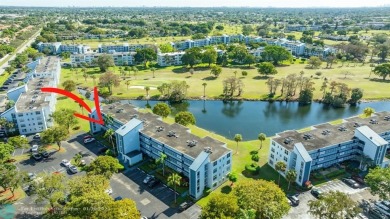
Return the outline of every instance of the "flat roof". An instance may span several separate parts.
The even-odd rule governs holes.
[[[141,124],[143,122],[139,120],[134,118],[135,119],[132,119],[120,128],[121,129],[116,130],[116,134],[117,133],[122,136],[126,135],[126,134],[137,126]]]
[[[360,126],[362,127],[358,127],[357,130],[368,139],[370,139],[376,146],[380,146],[388,144],[388,142],[381,137],[375,132],[367,126]]]
[[[21,94],[19,98],[16,102],[16,111],[19,112],[23,112],[37,110],[49,104],[49,103],[46,99],[46,98],[51,96],[51,94],[49,93],[42,93],[40,89],[43,87],[54,87],[54,83],[52,78],[32,78],[27,84],[27,91]]]
[[[132,105],[128,103],[122,103],[119,102],[101,107],[101,111],[105,114],[109,114],[114,118],[124,124],[135,118],[143,122],[144,127],[140,132],[155,139],[156,140],[173,148],[195,159],[207,148],[210,147],[212,151],[210,155],[210,160],[214,161],[231,151],[229,148],[225,147],[226,143],[217,140],[208,136],[201,138],[190,133],[190,129],[177,123],[169,124],[162,121],[160,117],[150,113],[144,113],[140,112]],[[194,142],[196,142],[194,146],[190,147]]]
[[[374,114],[368,118],[361,118],[357,116],[345,119],[342,124],[334,125],[327,123],[312,126],[312,130],[300,133],[295,130],[289,130],[281,133],[277,133],[273,140],[287,149],[291,151],[294,147],[294,144],[301,142],[304,147],[308,151],[314,150],[333,145],[352,140],[354,136],[354,132],[357,127],[367,126],[375,132],[379,134],[390,130],[390,112],[380,112]]]
[[[53,72],[57,70],[58,63],[60,60],[58,57],[54,56],[46,56],[48,57],[44,57],[39,60],[39,64],[36,66],[35,71],[36,73],[49,72]]]

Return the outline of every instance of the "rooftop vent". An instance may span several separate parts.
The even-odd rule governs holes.
[[[112,104],[109,108],[109,109],[113,109],[113,108]]]
[[[312,134],[304,134],[303,137],[304,140],[308,140],[313,138]]]
[[[204,150],[206,153],[210,153],[211,154],[213,152],[211,147],[205,147]]]
[[[119,109],[115,112],[120,113],[124,111],[124,109],[122,108]]]
[[[375,119],[370,119],[370,123],[373,124],[378,124],[378,121]]]
[[[347,130],[347,128],[345,126],[341,126],[337,129],[342,132],[348,131]]]
[[[169,131],[168,133],[168,137],[174,137],[178,138],[179,136],[173,131]]]
[[[390,121],[390,116],[385,116],[384,119],[386,121]]]
[[[285,144],[289,144],[293,142],[294,141],[290,138],[285,138],[284,141]]]
[[[139,115],[135,114],[131,116],[131,119],[136,118],[138,118],[138,116]]]
[[[360,127],[362,125],[359,123],[355,122],[353,126],[354,127]]]
[[[331,133],[330,130],[327,129],[322,131],[322,135],[329,135]]]
[[[164,129],[165,128],[161,126],[157,126],[159,127],[156,127],[156,131],[159,132],[163,131]]]
[[[192,141],[188,140],[187,143],[187,144],[189,147],[193,147],[197,145],[198,142],[195,140],[190,140]]]

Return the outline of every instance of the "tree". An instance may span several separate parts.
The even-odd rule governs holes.
[[[374,112],[375,114],[375,110],[374,109],[370,107],[366,107],[363,112],[366,117],[370,117]]]
[[[262,133],[261,132],[258,136],[258,140],[261,142],[260,146],[260,150],[262,147],[262,142],[266,140],[266,134]]]
[[[241,209],[248,210],[252,209],[256,211],[257,218],[266,219],[264,218],[280,219],[287,214],[290,208],[284,193],[275,183],[264,180],[243,180],[245,181],[240,181],[240,183],[236,185],[233,191],[238,201],[238,205]]]
[[[249,68],[252,64],[256,63],[256,58],[255,56],[251,54],[247,54],[244,59],[243,62],[243,64],[247,64]]]
[[[88,74],[84,73],[83,76],[85,80],[85,82],[87,82],[87,78],[90,76]]]
[[[217,30],[221,30],[220,31],[224,30],[224,26],[222,25],[218,25],[214,28]]]
[[[41,141],[46,144],[56,143],[59,148],[58,150],[62,149],[61,148],[61,141],[63,141],[67,139],[69,133],[67,129],[61,126],[54,126],[42,132],[40,138],[41,136]]]
[[[66,218],[112,218],[102,216],[108,214],[105,212],[110,212],[114,210],[110,206],[114,205],[114,201],[111,196],[104,192],[92,190],[88,191],[90,192],[84,194],[81,196],[71,196],[71,199],[59,213],[63,212],[61,216],[57,216],[56,218],[63,218],[65,214]],[[117,210],[113,212],[117,212]]]
[[[39,202],[48,201],[51,208],[56,208],[54,207],[60,206],[59,205],[58,201],[64,198],[66,190],[66,178],[64,174],[58,173],[60,174],[47,174],[42,177],[42,180],[38,181],[37,180],[36,189],[37,197],[36,202],[41,203]]]
[[[167,181],[169,186],[174,186],[175,193],[174,191],[175,202],[176,204],[176,187],[179,186],[180,186],[180,184],[182,177],[176,173],[174,173],[169,176]]]
[[[159,47],[161,53],[169,53],[174,52],[174,49],[171,44],[167,43],[165,44],[161,44]]]
[[[74,161],[77,166],[79,166],[81,162],[81,160],[83,156],[79,153],[75,154],[75,156],[73,158]]]
[[[375,74],[383,78],[384,81],[389,74],[390,76],[390,63],[384,63],[386,64],[382,64],[375,67],[373,71],[374,73]]]
[[[153,77],[154,79],[155,77],[155,71],[158,70],[154,67],[150,68],[150,71],[152,71]]]
[[[279,186],[280,184],[280,180],[281,172],[284,172],[286,169],[287,168],[286,163],[285,163],[282,161],[278,161],[275,165],[275,170],[279,172],[278,183]]]
[[[305,89],[300,92],[298,100],[300,104],[307,104],[311,102],[313,98],[313,89]]]
[[[213,65],[211,68],[210,74],[211,73],[216,78],[222,73],[222,69],[221,67],[217,65]]]
[[[189,65],[191,69],[192,68],[197,64],[198,64],[201,62],[202,56],[201,49],[197,47],[194,47],[186,50],[184,55],[182,56],[181,60],[184,65]]]
[[[370,169],[368,174],[366,175],[365,179],[365,183],[369,186],[370,190],[370,192],[374,195],[379,195],[380,198],[384,200],[388,200],[390,197],[390,168],[385,168],[375,167],[377,168]]]
[[[2,187],[4,192],[8,189],[10,189],[14,184],[13,180],[14,176],[17,176],[19,172],[14,164],[6,163],[2,163],[0,166],[0,187]],[[3,148],[0,148],[0,152],[2,149]]]
[[[15,106],[15,101],[11,100],[8,100],[8,101],[5,106],[6,111],[7,110],[10,109]]]
[[[191,112],[185,111],[183,112],[179,112],[175,117],[175,122],[184,126],[186,126],[190,124],[193,125],[196,123],[196,120],[194,116]]]
[[[98,66],[99,67],[101,72],[103,72],[107,71],[109,67],[111,67],[115,66],[114,60],[112,56],[108,54],[103,54],[99,56],[97,56],[99,57],[93,60],[93,64]]]
[[[165,103],[157,103],[153,108],[153,110],[152,110],[154,114],[158,115],[164,118],[168,117],[171,113],[171,110],[169,106]]]
[[[244,63],[244,61],[248,54],[249,54],[247,48],[245,46],[241,46],[235,46],[229,54],[231,58],[235,60],[235,61],[240,63]]]
[[[29,148],[29,140],[27,138],[19,136],[14,136],[16,137],[12,137],[8,138],[8,139],[7,143],[15,147],[16,148]]]
[[[325,218],[340,219],[348,218],[357,216],[357,214],[361,211],[356,202],[351,199],[348,195],[339,191],[331,191],[321,195],[321,199],[313,200],[309,200],[308,205],[309,205],[309,209],[308,213],[319,219]]]
[[[222,218],[229,219],[231,219],[238,218],[236,217],[239,211],[238,201],[236,197],[232,194],[216,193],[217,194],[212,194],[212,195],[204,208],[202,208],[202,213],[201,211],[200,219]]]
[[[241,96],[242,92],[243,94],[243,89],[244,85],[241,79],[238,78],[233,76],[228,78],[223,81],[223,94],[225,99],[232,98],[236,91],[238,91],[237,96]]]
[[[237,148],[236,149],[236,153],[238,153],[238,143],[242,141],[242,135],[240,134],[235,134],[234,139],[234,141],[236,141]]]
[[[147,63],[151,61],[153,61],[157,59],[157,53],[151,48],[145,48],[143,49],[139,49],[135,51],[137,52],[134,57],[134,58],[137,63],[143,63],[145,68],[146,66],[147,68]]]
[[[116,151],[115,144],[113,136],[115,135],[115,131],[111,128],[110,128],[106,130],[103,136],[104,138],[108,139],[111,144],[113,152],[114,152],[115,155],[116,153]],[[107,124],[112,125],[112,122],[111,121],[109,122],[107,122]],[[112,119],[110,117],[109,121],[110,120]]]
[[[56,110],[51,116],[57,124],[66,128],[69,134],[69,129],[74,126],[78,124],[78,120],[74,115],[75,111],[71,109],[58,109],[60,110]]]
[[[322,61],[319,57],[315,56],[311,56],[309,60],[308,59],[308,64],[311,65],[311,68],[316,69],[320,67],[322,63]]]
[[[107,72],[103,74],[99,77],[99,86],[107,88],[110,94],[112,94],[113,87],[118,87],[120,83],[120,79],[119,76],[111,72]]]
[[[126,218],[135,219],[141,218],[141,215],[139,210],[137,210],[136,204],[133,200],[126,198],[123,199],[118,201],[111,201],[107,206],[107,210],[105,210],[98,214],[98,217],[103,218],[121,218],[125,215]]]
[[[160,157],[159,158],[155,160],[156,164],[160,164],[162,165],[163,175],[164,177],[165,175],[165,162],[167,158],[167,155],[163,153],[160,153]]]
[[[351,91],[351,99],[349,100],[350,104],[356,104],[363,96],[363,90],[360,88],[353,88]]]
[[[292,56],[290,52],[283,47],[279,46],[266,46],[262,55],[263,58],[268,61],[272,61],[274,65],[278,65],[280,62],[293,59],[292,58]]]
[[[66,91],[72,92],[73,91],[76,89],[76,83],[72,80],[67,80],[63,82],[62,85]]]
[[[6,143],[0,142],[0,163],[2,164],[6,161],[10,159],[13,152],[15,148],[14,147],[14,146],[8,143]]]
[[[231,183],[231,188],[235,182],[237,182],[238,177],[236,173],[234,172],[232,172],[228,174],[228,178]]]
[[[293,169],[291,169],[287,171],[286,174],[286,179],[288,182],[288,189],[289,191],[290,187],[291,182],[295,182],[297,177],[297,174],[295,170]]]
[[[90,78],[92,78],[94,86],[96,85],[96,76],[95,75],[91,75]]]
[[[95,160],[94,159],[88,167],[87,166],[87,171],[88,175],[101,175],[105,176],[109,180],[113,174],[116,173],[121,170],[125,168],[121,165],[117,159],[111,156],[98,156]]]
[[[268,62],[263,62],[258,65],[258,73],[262,75],[266,75],[265,76],[277,74],[277,71],[275,67],[272,63]]]
[[[6,118],[2,117],[0,119],[0,126],[3,128],[5,128],[6,133],[11,129],[14,127],[14,123],[7,120]]]
[[[146,92],[146,97],[150,97],[149,96],[150,87],[149,86],[145,86],[144,88]]]
[[[127,87],[127,91],[130,84],[131,84],[131,80],[127,80],[125,83]]]
[[[206,91],[205,93],[206,89],[207,83],[203,82],[205,83],[202,83],[204,93],[203,97],[206,98]]]
[[[169,101],[172,102],[179,102],[183,101],[186,97],[187,93],[187,88],[188,90],[189,86],[185,81],[172,81],[167,87],[170,93],[169,94]]]
[[[214,48],[210,48],[208,49],[207,50],[203,52],[202,56],[202,60],[203,62],[208,64],[210,68],[211,64],[216,63],[218,54],[217,53]]]
[[[247,36],[251,34],[254,30],[252,26],[250,25],[243,25],[242,28],[242,34]]]
[[[69,188],[69,193],[73,196],[78,196],[76,197],[82,196],[86,194],[92,190],[100,192],[104,192],[109,186],[110,184],[109,179],[102,175],[85,175],[81,176],[76,176],[71,178],[67,184]]]

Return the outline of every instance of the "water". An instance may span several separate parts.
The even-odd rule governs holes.
[[[364,103],[358,105],[335,109],[319,103],[312,103],[311,105],[301,106],[296,102],[275,102],[271,103],[262,101],[236,101],[225,103],[222,101],[188,101],[184,103],[171,105],[172,110],[172,114],[187,110],[193,113],[196,118],[196,125],[205,129],[216,133],[231,139],[237,134],[242,134],[244,140],[250,140],[257,139],[258,134],[262,132],[268,136],[272,136],[279,132],[286,130],[301,129],[310,126],[338,119],[350,117],[356,115],[361,114],[366,107],[370,107],[374,108],[376,112],[390,110],[390,101],[383,101]],[[131,101],[125,101],[139,107],[145,107],[147,103],[152,107],[159,101],[129,100]]]

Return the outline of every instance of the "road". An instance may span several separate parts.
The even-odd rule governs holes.
[[[16,50],[13,54],[8,57],[8,61],[7,61],[1,66],[0,67],[0,75],[2,75],[7,67],[9,66],[9,61],[11,61],[15,59],[16,55],[17,54],[22,52],[33,43],[38,35],[40,34],[41,30],[41,29],[35,33],[30,39],[17,49]]]

